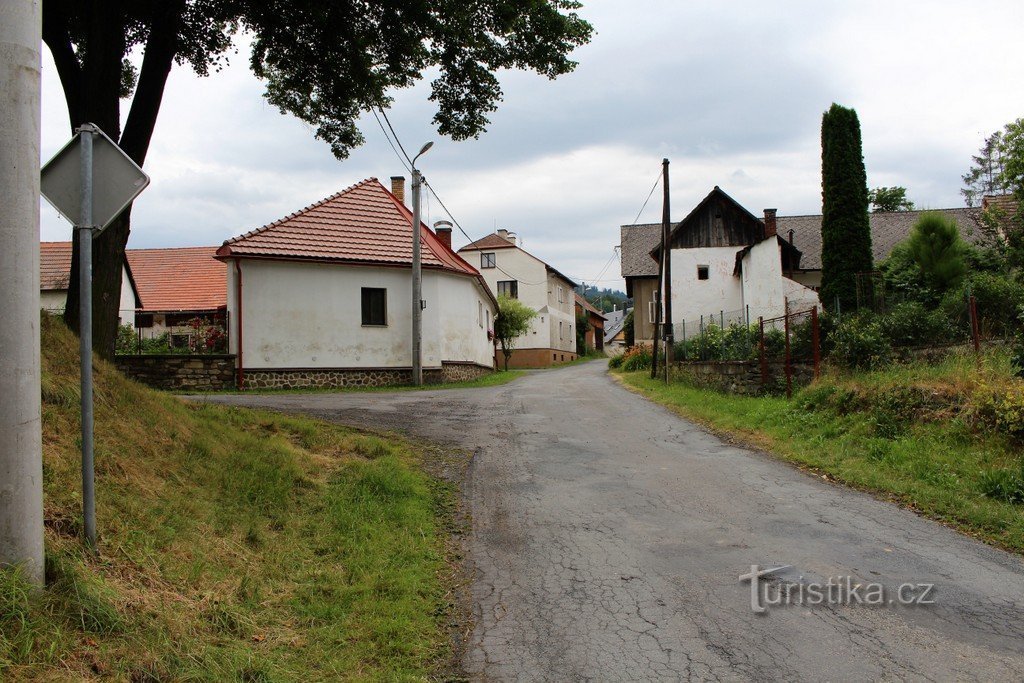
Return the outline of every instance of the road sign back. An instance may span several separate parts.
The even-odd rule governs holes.
[[[93,222],[98,232],[109,225],[149,184],[150,179],[120,148],[97,127],[91,126],[95,133],[93,139]],[[81,146],[78,140],[83,133],[79,131],[41,170],[41,193],[65,219],[76,225],[79,221],[81,202]]]

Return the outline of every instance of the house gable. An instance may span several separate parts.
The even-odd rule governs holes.
[[[717,186],[679,223],[670,232],[670,249],[706,248],[711,247],[746,247],[765,238],[765,224],[739,204]]]

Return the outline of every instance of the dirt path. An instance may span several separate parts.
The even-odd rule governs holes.
[[[297,411],[356,426],[397,430],[438,442],[456,444],[475,453],[465,490],[474,521],[470,549],[475,568],[473,591],[477,621],[463,664],[475,680],[878,680],[1018,680],[1024,678],[1024,562],[870,496],[831,485],[763,455],[733,446],[613,383],[598,362],[531,374],[502,387],[415,392],[210,397],[219,402]],[[848,577],[863,590],[878,582],[893,599],[900,584],[934,584],[931,606],[884,605],[770,606],[760,615],[751,609],[751,584],[738,581],[754,565],[765,568],[787,565],[764,589],[776,596],[781,580],[808,590],[832,577]]]

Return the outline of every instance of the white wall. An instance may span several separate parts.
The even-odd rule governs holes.
[[[819,297],[817,292],[804,285],[787,278],[783,278],[784,294],[788,301],[790,311],[795,312],[809,310],[814,307],[821,308]]]
[[[136,301],[134,292],[126,269],[123,269],[121,290],[119,300],[119,312],[120,324],[135,325],[135,319]],[[56,314],[62,314],[65,308],[67,296],[67,290],[43,290],[40,294],[40,307],[44,310]]]
[[[531,329],[517,340],[516,349],[548,348],[575,353],[575,318],[573,292],[572,287],[559,277],[549,272],[545,263],[517,247],[488,250],[467,250],[460,252],[461,256],[479,270],[493,293],[498,296],[498,281],[516,280],[518,284],[518,300],[539,312],[531,324]],[[497,268],[482,268],[481,253],[495,253]],[[558,286],[564,287],[564,302],[558,302]],[[562,339],[559,338],[559,322],[562,322]]]
[[[783,315],[785,311],[785,295],[781,270],[781,253],[777,239],[766,239],[752,247],[742,261],[742,306],[749,306],[749,316],[751,321],[756,321],[758,317],[771,318]]]
[[[411,274],[409,269],[274,261],[242,260],[243,340],[244,366],[249,369],[304,368],[411,367]],[[470,361],[492,366],[493,354],[486,327],[477,322],[480,301],[494,316],[493,308],[472,278],[424,270],[423,297],[427,306],[423,313],[422,366],[439,367],[442,361]],[[364,286],[387,289],[387,326],[376,327],[361,325],[361,290]],[[234,263],[228,263],[228,302],[231,324],[231,352],[237,353],[238,306]]]
[[[701,315],[743,309],[741,280],[733,275],[738,247],[730,246],[671,250],[672,300],[672,315],[674,324],[699,319]],[[709,265],[709,278],[703,281],[698,279],[698,265]]]

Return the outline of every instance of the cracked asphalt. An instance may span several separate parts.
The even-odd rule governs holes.
[[[472,590],[476,622],[464,656],[464,670],[472,680],[980,680],[1024,680],[1024,562],[870,495],[832,485],[761,453],[734,446],[623,388],[606,375],[604,363],[594,362],[529,374],[503,387],[388,393],[338,393],[210,396],[206,400],[304,413],[358,427],[402,431],[416,437],[472,450],[474,456],[463,491],[473,519],[468,548],[474,571]],[[902,583],[935,583],[933,606],[777,606],[760,615],[751,611],[751,587],[737,578],[755,566],[791,565],[781,579],[802,584],[850,575],[854,582],[883,584],[891,596]]]

